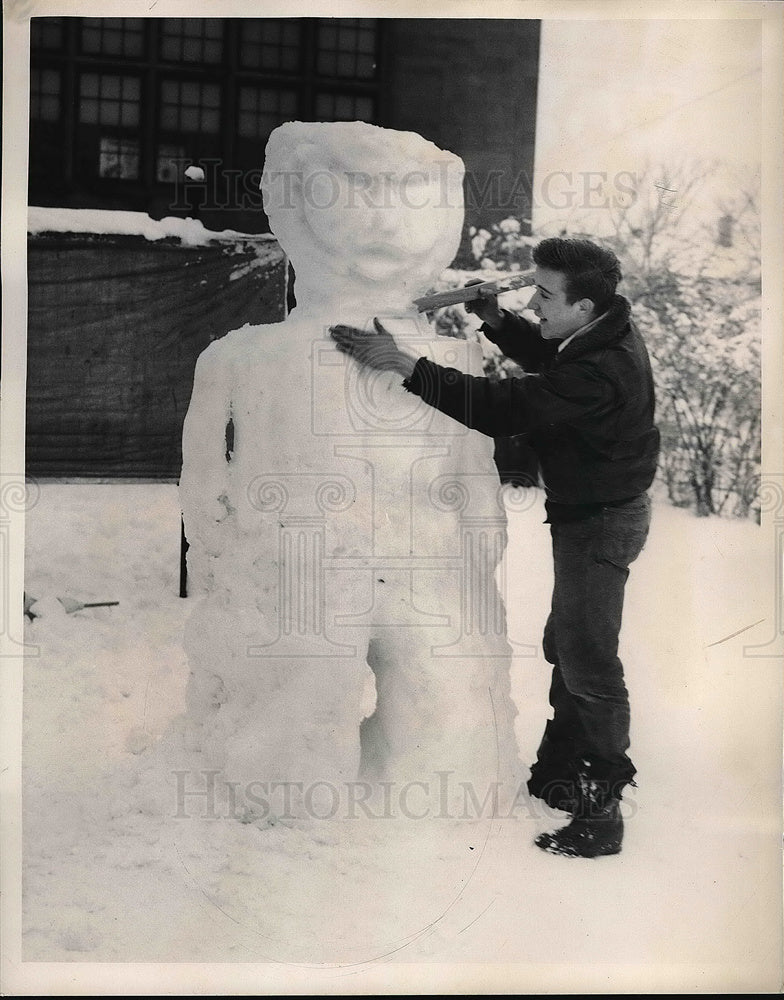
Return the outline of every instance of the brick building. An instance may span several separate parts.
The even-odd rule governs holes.
[[[519,19],[227,18],[115,18],[35,17],[31,23],[30,204],[46,206],[91,207],[145,211],[154,217],[197,214],[208,228],[258,233],[267,229],[257,188],[267,136],[284,120],[362,120],[397,129],[413,130],[463,157],[467,170],[467,224],[484,225],[510,214],[526,215],[530,202],[533,167],[540,21]],[[205,182],[193,183],[182,176],[189,163],[204,168]]]
[[[27,469],[38,476],[177,478],[179,471],[182,422],[190,397],[195,359],[210,341],[237,327],[282,320],[293,289],[277,244],[263,241],[268,228],[258,188],[268,133],[283,120],[360,120],[420,134],[463,158],[466,166],[466,228],[460,256],[469,263],[468,226],[486,225],[512,214],[528,218],[533,168],[540,21],[487,19],[253,18],[132,18],[34,17],[31,22],[29,204],[34,207],[142,212],[158,220],[171,216],[194,217],[208,230],[251,234],[241,247],[225,240],[197,247],[137,236],[55,230],[30,235],[28,254]],[[202,168],[204,180],[187,177],[189,165]]]

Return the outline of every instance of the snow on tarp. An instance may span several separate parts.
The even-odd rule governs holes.
[[[69,233],[85,233],[111,235],[139,235],[150,241],[172,238],[179,239],[184,246],[205,246],[214,241],[242,241],[274,242],[274,238],[270,233],[252,237],[233,230],[213,231],[206,229],[199,219],[171,217],[156,220],[142,212],[44,207],[31,206],[28,210],[28,234],[36,234],[48,232]]]
[[[154,220],[140,212],[31,208],[29,212],[28,274],[27,472],[39,476],[178,478],[180,469],[182,421],[190,398],[196,358],[209,343],[246,324],[277,322],[285,315],[286,260],[275,239],[230,231],[209,232],[195,219]]]

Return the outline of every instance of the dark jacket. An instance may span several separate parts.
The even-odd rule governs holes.
[[[576,337],[559,353],[558,342],[542,339],[537,325],[507,312],[501,330],[483,329],[490,340],[529,374],[499,381],[467,375],[420,358],[411,377],[404,383],[407,389],[456,420],[493,438],[525,433],[539,460],[548,500],[557,504],[602,504],[629,498],[647,490],[653,480],[658,459],[659,435],[654,423],[654,390],[649,358],[642,338],[631,319],[629,301],[617,294],[611,305],[591,329]]]

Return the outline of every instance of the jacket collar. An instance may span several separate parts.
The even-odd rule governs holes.
[[[621,338],[627,330],[631,315],[631,304],[623,295],[616,294],[608,310],[594,321],[585,332],[574,337],[556,356],[556,360],[561,363],[575,358],[591,351],[605,347]]]

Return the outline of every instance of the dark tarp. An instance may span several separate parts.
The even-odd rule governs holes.
[[[205,246],[186,246],[173,239],[152,242],[138,236],[49,233],[28,238],[28,345],[26,465],[31,476],[179,479],[182,423],[189,403],[196,358],[210,342],[243,325],[277,322],[285,317],[286,261],[276,241],[262,237],[241,237],[211,241]]]

